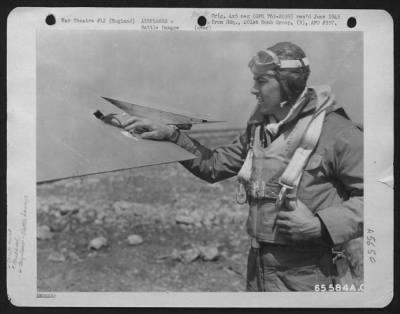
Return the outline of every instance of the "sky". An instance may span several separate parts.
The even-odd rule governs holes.
[[[311,67],[310,85],[330,84],[339,106],[343,106],[353,120],[358,123],[363,122],[363,37],[361,32],[193,32],[189,31],[171,32],[161,32],[78,30],[44,30],[37,33],[37,57],[38,99],[51,88],[55,92],[43,102],[38,101],[38,119],[48,119],[50,114],[57,114],[66,111],[64,106],[73,106],[84,112],[96,107],[107,113],[117,111],[99,96],[105,96],[183,113],[204,114],[216,119],[221,119],[227,122],[212,127],[230,128],[243,127],[255,105],[255,97],[250,94],[252,83],[252,76],[247,66],[248,62],[256,52],[282,41],[290,41],[302,47],[309,59]]]

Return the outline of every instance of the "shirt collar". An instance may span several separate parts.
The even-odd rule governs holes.
[[[278,133],[281,126],[290,122],[297,118],[297,117],[302,110],[304,106],[306,103],[306,95],[307,89],[305,89],[299,97],[286,116],[286,117],[278,122],[275,117],[271,116],[269,116],[269,121],[266,126],[266,130],[274,137]]]

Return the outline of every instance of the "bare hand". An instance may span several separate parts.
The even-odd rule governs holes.
[[[163,124],[154,122],[149,120],[136,117],[132,117],[125,122],[122,126],[128,132],[143,139],[160,140],[168,140],[175,133],[175,129],[170,126]]]
[[[277,225],[280,231],[290,239],[296,241],[302,241],[321,238],[321,224],[318,218],[308,209],[306,205],[299,200],[286,200],[285,205],[287,210],[282,210],[278,213],[277,220]]]

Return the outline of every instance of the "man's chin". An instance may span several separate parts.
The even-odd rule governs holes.
[[[269,110],[264,107],[260,107],[259,105],[258,109],[259,113],[263,115],[267,115],[270,114]]]
[[[264,113],[266,110],[265,105],[262,103],[257,103],[257,111],[261,112],[259,113]]]

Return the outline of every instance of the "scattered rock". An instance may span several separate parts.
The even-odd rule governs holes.
[[[196,224],[197,224],[201,222],[204,216],[204,215],[203,211],[197,210],[196,210],[192,212],[191,211],[190,215],[193,219]]]
[[[155,256],[155,258],[158,262],[159,261],[170,258],[175,259],[179,258],[175,255],[173,257],[174,251],[173,252],[173,253],[169,254],[163,254]]]
[[[141,244],[144,241],[142,237],[138,235],[134,234],[128,236],[126,241],[128,244],[129,245],[133,246]]]
[[[232,197],[224,195],[219,199],[222,201],[227,202],[231,202],[232,201]]]
[[[200,247],[196,247],[183,250],[179,250],[175,249],[172,252],[169,256],[171,258],[175,260],[178,260],[186,264],[190,263],[194,261],[198,258],[200,257],[201,258],[205,261],[212,261],[218,259],[219,255],[219,251],[217,247],[215,246],[202,246]],[[160,256],[160,258],[165,258],[165,256]]]
[[[211,221],[215,219],[216,217],[216,216],[214,212],[208,212],[207,214],[206,212],[203,218],[204,221]]]
[[[241,240],[239,239],[234,239],[229,242],[230,246],[232,246],[234,248],[238,248],[240,246],[241,242]]]
[[[210,229],[213,225],[213,223],[209,220],[205,220],[203,223],[206,228]]]
[[[197,248],[190,248],[192,249],[182,250],[178,250],[174,249],[170,255],[171,258],[175,260],[179,260],[179,261],[184,263],[187,264],[194,261],[195,260],[200,256],[200,250]]]
[[[176,223],[179,224],[189,225],[194,223],[194,218],[191,216],[183,214],[178,214],[175,218]]]
[[[76,205],[74,205],[66,203],[63,203],[59,205],[58,208],[61,215],[71,215],[75,214],[79,212],[79,210]]]
[[[102,219],[96,218],[93,222],[93,224],[95,224],[99,225],[103,224],[103,223]]]
[[[170,257],[175,260],[180,260],[181,252],[181,251],[176,250],[178,249],[173,249],[173,250],[169,256]],[[162,255],[158,257],[161,259],[163,258],[167,255]]]
[[[223,267],[223,270],[231,274],[233,274],[242,275],[243,273],[241,269],[240,265],[234,264],[236,263],[230,263],[232,264]]]
[[[54,232],[60,232],[64,230],[68,224],[69,221],[68,220],[65,216],[62,216],[54,220],[50,223],[50,230]]]
[[[48,257],[48,260],[54,262],[65,262],[66,260],[65,255],[61,253],[56,252],[52,252]]]
[[[48,209],[48,213],[50,217],[55,218],[61,217],[61,214],[59,208],[60,203],[54,203],[50,204]]]
[[[71,251],[72,252],[68,252],[68,256],[69,258],[78,262],[82,261],[82,260],[76,253]]]
[[[83,211],[79,212],[78,217],[80,223],[83,224],[95,221],[97,217],[97,213],[96,210],[92,209],[90,209]]]
[[[229,254],[226,250],[222,250],[220,253],[220,255],[226,258],[228,258]]]
[[[86,256],[91,257],[98,256],[98,252],[96,251],[92,251]]]
[[[116,216],[114,215],[105,215],[102,220],[104,224],[109,225],[111,225],[115,223],[116,221]]]
[[[219,251],[217,247],[215,246],[211,246],[207,247],[203,246],[204,247],[199,247],[200,255],[201,258],[206,261],[210,261],[218,259],[219,255]]]
[[[193,230],[194,225],[192,224],[180,224],[181,228],[189,232],[191,232],[192,228]]]
[[[54,235],[50,230],[49,226],[45,225],[44,225],[37,227],[37,239],[40,240],[51,240],[54,236]]]
[[[237,286],[241,285],[243,283],[239,280],[237,280],[233,282],[232,285]]]
[[[190,249],[183,251],[182,252],[180,258],[180,259],[183,263],[187,264],[194,261],[195,260],[200,256],[200,252],[199,249],[195,248],[191,249]]]
[[[95,238],[91,240],[88,246],[88,248],[94,250],[98,250],[103,248],[107,246],[108,244],[108,242],[106,238],[102,236]]]
[[[116,221],[116,225],[119,230],[119,231],[124,232],[125,232],[127,228],[128,229],[130,225],[129,220],[128,222],[125,218],[121,217],[118,217]]]
[[[47,214],[49,211],[49,207],[51,207],[47,204],[38,203],[37,206],[38,212],[45,213]]]
[[[240,254],[233,254],[230,258],[232,259],[230,260],[237,261],[241,261],[243,258],[244,257]]]
[[[112,206],[117,214],[122,214],[133,207],[132,204],[132,203],[125,201],[116,201]]]

